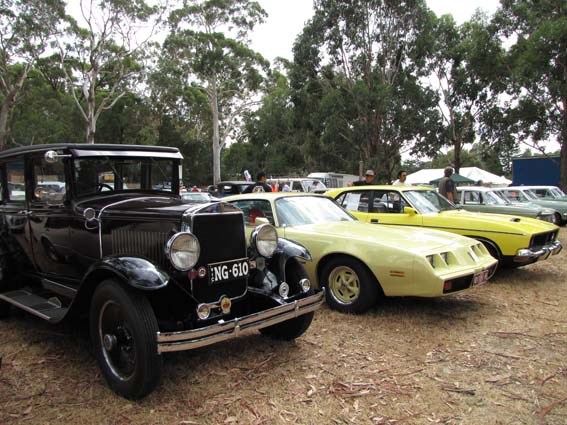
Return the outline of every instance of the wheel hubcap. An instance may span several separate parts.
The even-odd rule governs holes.
[[[112,351],[115,347],[117,343],[117,339],[115,335],[107,334],[106,333],[103,337],[103,345],[105,350],[108,351]]]
[[[136,353],[134,341],[132,333],[119,305],[113,301],[107,301],[100,310],[99,321],[99,336],[103,350],[102,351],[105,361],[111,371],[118,379],[125,380],[132,376],[135,370],[136,360]]]
[[[329,281],[328,283],[331,294],[336,301],[342,304],[350,304],[360,297],[360,283],[359,278],[355,271],[349,267],[345,266],[339,266],[332,270],[329,276]]]

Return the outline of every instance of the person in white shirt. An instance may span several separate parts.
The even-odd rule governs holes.
[[[397,175],[398,179],[392,183],[394,184],[392,185],[406,185],[407,173],[405,170],[400,170]]]

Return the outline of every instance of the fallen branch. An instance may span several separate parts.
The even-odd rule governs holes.
[[[538,412],[539,424],[544,425],[545,423],[544,419],[547,414],[554,408],[559,405],[562,404],[567,401],[567,397],[565,397],[552,403],[542,409]]]
[[[520,360],[524,359],[528,360],[524,357],[513,355],[508,355],[508,354],[492,352],[487,350],[482,350],[489,354],[500,356],[508,358],[516,359]]]
[[[476,391],[472,389],[467,389],[455,387],[442,387],[442,389],[446,391],[451,392],[461,393],[469,395],[476,395]]]
[[[497,331],[495,332],[490,332],[488,333],[493,335],[500,336],[519,336],[533,338],[538,338],[538,336],[519,332],[511,332]]]

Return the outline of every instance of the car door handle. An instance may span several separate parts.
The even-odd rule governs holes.
[[[379,223],[379,219],[373,218],[375,219],[371,219],[370,223],[374,224],[378,224]]]

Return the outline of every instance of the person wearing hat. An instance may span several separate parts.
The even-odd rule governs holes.
[[[357,186],[370,185],[374,184],[373,182],[375,177],[375,173],[372,169],[368,169],[365,174],[365,176],[364,180],[353,182],[353,186]]]

